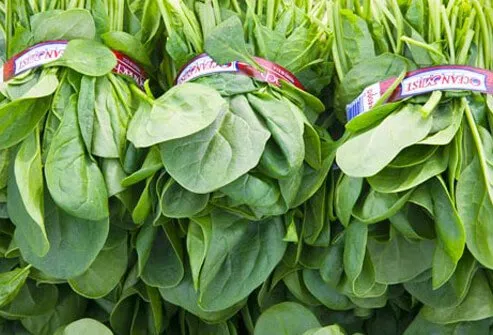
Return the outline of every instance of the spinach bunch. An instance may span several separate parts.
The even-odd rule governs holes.
[[[328,216],[331,200],[326,187],[337,144],[323,127],[327,117],[324,105],[313,95],[285,82],[279,87],[234,74],[220,73],[171,87],[164,95],[140,105],[129,125],[128,138],[135,147],[149,150],[140,170],[123,180],[124,185],[141,185],[144,189],[133,215],[134,220],[142,225],[137,237],[138,275],[147,286],[157,288],[164,301],[180,307],[184,327],[194,333],[207,323],[215,324],[207,329],[231,329],[237,329],[264,334],[268,327],[254,330],[259,315],[270,307],[285,301],[284,296],[297,293],[302,266],[317,266],[330,243],[330,223]],[[332,66],[329,58],[331,35],[326,25],[326,2],[300,6],[293,2],[265,1],[236,3],[162,1],[160,7],[166,29],[166,52],[162,65],[162,84],[171,86],[179,69],[195,56],[205,52],[220,64],[240,60],[256,67],[255,56],[260,56],[284,66],[298,76],[308,91],[316,94],[329,84]],[[321,327],[317,320],[306,329]]]
[[[149,195],[156,184],[161,214],[171,218],[187,218],[201,215],[212,208],[220,208],[252,220],[283,214],[305,202],[322,184],[331,164],[333,156],[333,141],[318,121],[325,106],[314,96],[288,83],[282,83],[281,87],[265,84],[248,77],[235,74],[222,73],[198,78],[193,82],[174,86],[160,97],[142,104],[129,124],[128,138],[136,148],[150,148],[140,176],[123,182],[130,185],[147,177],[146,191]],[[259,67],[253,56],[261,56],[282,66],[296,74],[311,92],[317,93],[330,82],[332,65],[328,60],[331,36],[322,23],[325,4],[319,4],[307,9],[299,8],[294,3],[284,4],[269,1],[266,11],[247,2],[245,10],[235,6],[230,8],[197,1],[190,7],[183,3],[163,0],[161,8],[167,33],[166,48],[167,54],[162,63],[166,73],[161,77],[170,85],[178,70],[195,56],[205,51],[219,64],[235,61],[244,61],[255,67]],[[161,160],[167,175],[159,179],[162,170],[158,165]]]
[[[129,2],[95,0],[74,2],[60,1],[8,1],[3,24],[6,44],[2,53],[7,58],[37,43],[56,40],[69,41],[61,58],[39,69],[30,70],[0,85],[0,117],[2,125],[0,131],[0,190],[1,234],[0,313],[5,334],[23,327],[33,334],[52,334],[62,325],[68,333],[79,327],[110,332],[95,321],[82,320],[74,325],[67,325],[85,316],[106,313],[104,308],[90,300],[106,296],[118,287],[128,269],[130,252],[129,241],[134,226],[130,214],[137,201],[132,196],[134,191],[121,185],[121,179],[138,169],[138,151],[126,141],[127,124],[140,103],[140,89],[132,79],[110,73],[118,62],[112,50],[125,54],[145,68],[151,68],[151,52],[157,30],[151,30],[151,24],[161,27],[149,14],[136,13]]]
[[[493,310],[491,303],[491,272],[493,258],[489,250],[492,229],[490,163],[492,137],[491,96],[463,91],[439,91],[394,102],[383,103],[409,70],[435,65],[462,64],[492,70],[491,43],[492,23],[490,1],[430,1],[412,0],[404,3],[395,1],[377,1],[352,8],[342,8],[334,3],[332,21],[335,38],[334,48],[338,80],[333,107],[340,121],[345,122],[344,108],[369,85],[390,78],[396,78],[393,85],[371,110],[348,121],[344,141],[337,149],[336,162],[341,171],[335,186],[334,203],[337,218],[343,227],[341,249],[336,263],[344,267],[344,277],[334,289],[359,307],[376,308],[395,304],[412,316],[418,313],[404,334],[447,333],[466,327],[469,334],[479,334],[490,327]],[[389,312],[394,320],[398,320],[400,313]],[[326,278],[332,282],[333,273]]]

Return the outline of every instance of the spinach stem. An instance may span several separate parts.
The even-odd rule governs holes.
[[[154,102],[154,100],[146,94],[139,88],[136,85],[132,84],[130,86],[132,92],[144,100],[148,103],[152,105]]]
[[[11,54],[11,41],[13,36],[12,32],[12,28],[13,22],[12,23],[13,17],[13,11],[12,4],[13,0],[6,0],[6,55],[8,60],[12,55]]]
[[[336,37],[335,39],[339,57],[340,64],[343,73],[347,72],[348,68],[348,64],[344,53],[344,49],[342,43],[342,25],[340,21],[340,15],[339,8],[340,10],[339,0],[336,0],[332,6],[333,31]]]
[[[475,8],[478,15],[479,23],[479,24],[481,28],[481,35],[483,44],[483,49],[484,61],[488,60],[490,64],[484,64],[490,68],[491,62],[488,57],[489,57],[491,51],[491,46],[488,26],[486,20],[486,18],[482,9],[482,7],[478,0],[472,0],[473,7]]]
[[[458,16],[458,8],[456,7],[454,7],[450,20],[451,24],[450,23],[452,34],[452,40],[458,42],[456,39],[457,22]]]
[[[490,200],[493,196],[490,192],[490,187],[487,186],[491,184],[486,173],[488,170],[487,162],[483,148],[480,135],[471,110],[468,103],[466,98],[464,96],[461,100],[464,107],[465,114],[472,134],[473,139],[475,143],[480,164],[481,168],[483,172],[482,175],[490,198]]]
[[[400,39],[405,42],[409,44],[415,45],[424,49],[430,52],[434,53],[438,55],[442,55],[442,53],[430,45],[423,42],[418,41],[406,36],[402,36]]]
[[[232,5],[234,9],[240,17],[243,17],[243,14],[241,9],[239,5],[237,0],[231,0],[232,4]]]
[[[174,31],[170,23],[172,22],[168,12],[166,8],[165,7],[164,0],[159,0],[157,1],[159,9],[165,25],[166,31],[168,32],[168,36],[170,36],[170,33]]]
[[[272,30],[274,26],[275,12],[275,5],[276,5],[274,0],[267,0],[267,7],[266,22],[266,26],[270,29]]]
[[[430,97],[426,103],[421,108],[421,112],[423,116],[423,117],[427,118],[435,108],[436,108],[440,101],[443,93],[440,91],[433,91]]]
[[[257,0],[257,6],[256,11],[258,16],[261,17],[262,17],[264,4],[264,0]]]
[[[375,104],[373,107],[374,108],[379,106],[386,102],[387,100],[391,95],[394,91],[400,84],[405,77],[407,72],[407,70],[403,70],[399,75],[394,81],[390,87],[389,87]]]
[[[214,15],[216,20],[216,24],[218,24],[222,22],[221,13],[221,8],[219,4],[218,0],[212,0],[213,4],[214,11]]]
[[[447,5],[446,11],[448,16],[450,16],[450,15],[452,11],[452,10],[456,8],[454,5],[455,5],[456,0],[449,0],[448,4]]]
[[[360,1],[359,0],[355,0],[354,9],[356,14],[361,17],[364,17],[363,10],[360,4]]]
[[[457,63],[460,64],[465,64],[467,60],[468,53],[473,40],[475,34],[473,30],[468,30],[464,39],[464,42],[462,43],[462,47],[457,58]]]
[[[392,31],[389,26],[387,20],[393,23],[395,22],[391,16],[385,8],[380,7],[378,8],[379,12],[383,14],[382,21],[381,21],[384,28],[390,45],[392,50],[395,51],[396,49],[396,45]]]
[[[338,78],[342,81],[344,79],[345,75],[345,73],[342,66],[339,54],[337,48],[336,43],[333,43],[332,50],[332,54],[334,63]]]
[[[116,79],[116,77],[114,74],[110,73],[108,76],[109,82],[110,80],[110,85],[112,85],[114,89],[114,90],[121,101],[126,101],[126,97],[122,94],[121,89],[121,87]],[[129,105],[125,104],[124,103],[124,108],[128,115],[132,115],[132,111],[130,109]],[[130,84],[130,86],[133,86],[135,84]]]
[[[30,6],[31,8],[34,13],[38,13],[40,12],[37,1],[30,1]]]
[[[455,49],[453,37],[450,25],[450,23],[447,16],[445,7],[443,5],[441,8],[441,15],[443,22],[443,27],[444,25],[449,48],[449,63],[455,64]]]
[[[399,38],[404,35],[404,25],[402,16],[397,0],[393,0],[392,3],[392,8],[394,12],[395,18],[395,23],[397,30],[397,42],[395,52],[399,55],[402,51],[402,40]]]
[[[433,35],[431,35],[429,40],[433,42],[439,42],[441,39],[440,15],[440,13],[439,4],[437,0],[429,0],[429,4],[430,10],[429,9],[430,17],[429,15],[430,27],[431,31],[429,32]]]
[[[370,20],[371,18],[371,0],[364,0],[363,6],[363,10],[364,16],[366,20]]]
[[[114,7],[113,9],[114,4],[113,1],[109,1],[107,5],[107,11],[108,13],[110,26],[110,30],[113,30],[114,22]]]

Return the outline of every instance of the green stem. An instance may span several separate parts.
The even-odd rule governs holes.
[[[421,108],[421,112],[423,116],[423,117],[427,118],[436,107],[439,103],[442,97],[442,92],[440,91],[433,91],[430,97],[426,103]]]
[[[440,9],[440,5],[438,1],[436,0],[432,0],[431,3],[433,3],[433,8],[430,10],[432,21],[433,30],[434,34],[434,38],[433,42],[440,42],[441,40],[441,26]]]
[[[442,55],[440,51],[437,50],[428,44],[418,41],[406,36],[402,36],[400,39],[404,42],[420,47],[430,52],[434,53],[438,55]]]
[[[257,0],[257,6],[256,11],[258,16],[261,17],[262,17],[264,4],[264,0]]]
[[[165,25],[166,31],[168,33],[168,37],[170,33],[174,31],[170,23],[172,22],[168,12],[165,7],[164,2],[164,0],[159,0],[157,1],[159,9]]]
[[[490,68],[491,60],[490,61],[491,46],[488,26],[486,20],[481,4],[476,0],[472,0],[473,7],[474,7],[478,15],[479,22],[481,29],[481,35],[483,44],[484,62],[489,61],[489,64],[484,64]]]
[[[118,31],[123,31],[124,29],[125,11],[125,1],[119,1],[118,12],[119,13],[118,18]]]
[[[108,17],[110,28],[109,28],[111,32],[113,30],[114,22],[114,10],[113,5],[115,4],[111,0],[107,2],[107,9]]]
[[[244,17],[242,16],[244,15],[239,5],[237,0],[231,0],[232,4],[232,5],[234,9],[240,17]]]
[[[403,70],[399,75],[394,81],[391,86],[387,89],[375,104],[372,108],[375,108],[385,103],[387,100],[399,85],[405,77],[407,72],[407,70]]]
[[[449,0],[448,4],[447,5],[446,11],[448,16],[452,15],[451,14],[453,9],[458,8],[454,6],[456,1],[457,0]]]
[[[460,51],[457,58],[457,63],[460,64],[466,64],[467,60],[467,58],[475,33],[473,30],[469,30],[466,34],[465,38]]]
[[[472,134],[472,136],[476,146],[480,165],[483,172],[482,174],[490,199],[492,198],[492,194],[490,192],[490,182],[486,173],[488,171],[487,160],[485,154],[483,150],[483,146],[480,135],[471,110],[468,103],[466,98],[462,98],[461,101],[464,107],[465,114]]]
[[[359,0],[355,0],[354,9],[355,13],[359,16],[364,18],[364,15],[362,7]]]
[[[31,8],[34,13],[39,13],[40,11],[40,9],[39,9],[37,1],[29,1]]]
[[[339,4],[339,0],[336,0],[332,6],[332,20],[333,25],[332,30],[335,35],[335,43],[337,47],[339,57],[340,65],[344,74],[346,72],[350,69],[349,68],[344,52],[344,49],[342,43],[342,25],[340,21],[340,15],[339,10],[340,6]]]
[[[338,77],[340,80],[341,81],[344,79],[345,75],[345,73],[341,64],[340,57],[338,52],[337,47],[334,43],[332,47],[332,55],[335,67]]]
[[[275,0],[267,0],[267,5],[266,22],[266,26],[270,29],[272,30],[274,28],[275,10],[276,4]]]
[[[444,6],[442,6],[441,9],[442,18],[444,27],[445,27],[445,31],[448,43],[449,49],[449,63],[455,64],[455,49],[453,37],[452,32],[450,25],[450,23],[447,16],[446,10]]]
[[[458,18],[458,8],[456,7],[455,6],[452,12],[450,22],[451,22],[450,27],[451,25],[452,36],[452,40],[455,41],[456,41],[457,22]]]
[[[394,12],[395,18],[395,23],[397,30],[397,36],[396,53],[399,54],[402,52],[402,42],[400,38],[398,38],[404,35],[404,25],[402,15],[397,0],[393,0],[395,1],[392,1],[392,8]]]
[[[387,21],[387,19],[391,23],[395,25],[395,20],[385,7],[378,7],[379,12],[382,14],[382,18],[381,22],[385,30],[388,40],[389,43],[391,47],[392,51],[396,52],[397,48],[396,47],[396,43],[394,38],[393,33]]]
[[[122,78],[116,78],[118,77],[114,74],[110,73],[108,76],[110,83],[113,87],[114,90],[121,101],[125,101],[126,96],[123,95],[121,91],[122,90],[121,86],[118,82],[117,80]],[[124,104],[124,108],[128,115],[132,115],[132,112],[129,107],[128,104]],[[130,84],[131,87],[134,84]]]
[[[11,42],[13,35],[12,26],[13,28],[13,1],[15,0],[6,0],[6,51],[6,55],[8,60],[12,55],[11,54]]]
[[[371,0],[364,0],[363,7],[364,18],[367,20],[371,19]]]
[[[214,11],[214,15],[216,20],[216,24],[218,24],[222,22],[221,13],[221,8],[219,4],[218,0],[212,0],[213,4]]]
[[[154,102],[154,100],[146,94],[139,88],[136,85],[132,84],[130,86],[132,92],[136,95],[141,98],[152,106]]]
[[[486,14],[486,16],[489,22],[489,26],[492,26],[493,24],[493,8],[487,7],[489,8],[485,8]]]

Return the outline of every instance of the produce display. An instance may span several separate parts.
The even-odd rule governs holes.
[[[205,334],[302,335],[493,334],[493,71],[493,5],[487,0],[4,0],[0,1],[0,183],[0,334],[64,335]]]

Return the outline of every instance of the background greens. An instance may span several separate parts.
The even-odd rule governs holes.
[[[491,232],[493,228],[492,135],[493,103],[490,96],[468,92],[437,92],[379,106],[347,122],[344,108],[369,85],[428,65],[465,64],[492,70],[493,8],[489,0],[385,0],[365,1],[254,0],[0,0],[0,54],[2,61],[38,42],[61,39],[70,41],[61,60],[0,84],[0,333],[24,335],[188,334],[319,335],[362,334],[491,334],[493,315]],[[308,90],[284,83],[279,87],[234,74],[216,74],[174,86],[175,75],[194,57],[205,52],[221,64],[239,59],[259,69],[254,57],[262,57],[292,71]],[[110,73],[116,61],[111,49],[122,52],[146,69],[151,77],[141,89],[130,79]]]

